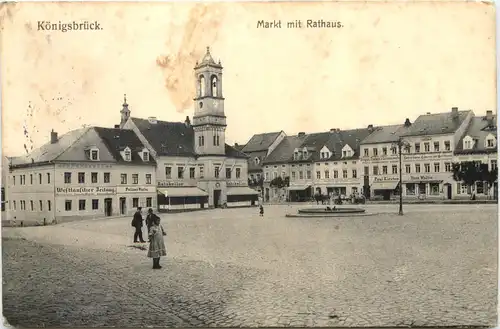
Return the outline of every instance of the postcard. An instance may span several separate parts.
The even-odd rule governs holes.
[[[495,5],[483,2],[344,2],[81,2],[4,3],[0,8],[2,29],[0,50],[2,129],[2,310],[6,326],[24,327],[380,327],[497,326],[498,173]]]

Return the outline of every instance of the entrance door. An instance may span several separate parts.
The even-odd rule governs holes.
[[[447,199],[450,199],[448,200],[452,199],[452,188],[451,184],[447,184]]]
[[[125,197],[121,197],[119,200],[120,208],[120,213],[121,215],[125,215],[126,213],[126,199]]]
[[[214,208],[216,208],[220,207],[219,201],[220,203],[221,190],[214,190]]]
[[[112,200],[111,198],[108,198],[104,199],[104,206],[105,216],[111,216],[112,214]]]
[[[268,202],[270,197],[270,195],[269,197],[270,192],[269,188],[266,188],[265,191],[265,201]]]

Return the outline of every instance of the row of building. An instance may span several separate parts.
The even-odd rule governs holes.
[[[315,194],[331,194],[344,196],[361,195],[370,199],[392,199],[399,195],[401,189],[404,198],[437,199],[453,199],[468,198],[473,194],[479,198],[497,197],[497,183],[491,184],[479,181],[472,186],[467,186],[453,179],[452,164],[467,161],[478,161],[488,165],[490,170],[497,168],[497,117],[491,111],[487,111],[485,116],[476,116],[472,110],[460,110],[454,106],[451,111],[433,114],[429,113],[419,116],[413,123],[408,119],[400,124],[375,127],[371,125],[365,128],[348,130],[332,129],[327,132],[306,134],[302,132],[288,137],[283,131],[255,135],[244,145],[234,146],[249,156],[249,178],[252,186],[264,195],[265,201],[284,200],[297,201],[310,199]],[[289,187],[279,188],[271,182],[278,177],[289,180]],[[399,186],[399,146],[401,146],[402,190]]]
[[[255,204],[259,193],[248,187],[247,155],[225,143],[226,120],[222,90],[222,65],[214,61],[208,48],[204,58],[195,66],[196,86],[193,122],[187,117],[185,122],[165,122],[152,117],[145,119],[132,117],[126,98],[120,112],[120,124],[112,128],[98,127],[88,127],[71,131],[61,136],[52,130],[48,143],[24,156],[9,159],[9,173],[5,185],[7,198],[7,218],[18,221],[34,220],[40,223],[62,222],[80,218],[125,215],[131,215],[137,207],[152,208],[156,211],[207,208],[226,206],[246,206]]]

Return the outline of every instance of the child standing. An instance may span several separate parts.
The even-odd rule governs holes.
[[[260,216],[262,217],[264,214],[264,210],[263,205],[260,205]]]

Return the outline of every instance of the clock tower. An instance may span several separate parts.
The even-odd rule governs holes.
[[[226,118],[224,111],[224,99],[222,93],[222,67],[220,61],[216,64],[210,53],[209,47],[207,47],[207,51],[200,63],[197,62],[195,67],[196,95],[194,99],[194,107],[195,107],[192,126],[194,130],[194,149],[197,154],[218,155],[225,155],[225,140]]]

